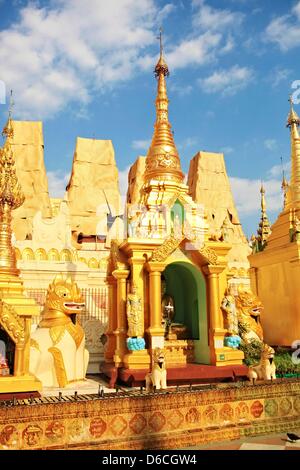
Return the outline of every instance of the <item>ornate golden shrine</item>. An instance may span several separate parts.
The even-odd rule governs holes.
[[[16,266],[16,254],[11,242],[12,236],[11,223],[12,219],[11,212],[22,205],[24,201],[24,197],[16,175],[13,153],[11,147],[11,140],[13,136],[13,131],[11,123],[11,113],[10,111],[8,122],[3,131],[3,135],[7,139],[0,153],[0,278],[0,328],[2,343],[5,349],[9,342],[12,344],[11,358],[3,358],[9,362],[9,375],[0,377],[0,393],[10,392],[36,391],[41,389],[41,383],[33,376],[29,374],[29,360],[31,319],[32,315],[39,315],[39,309],[34,300],[26,297],[24,293],[23,283],[19,276],[19,272]],[[7,342],[2,339],[6,338]]]
[[[243,352],[223,346],[225,333],[223,316],[220,306],[230,276],[226,257],[231,247],[224,232],[217,241],[209,240],[208,226],[203,207],[197,205],[189,195],[187,185],[183,183],[184,176],[181,170],[180,161],[168,118],[168,101],[165,78],[170,73],[161,49],[160,57],[155,69],[155,74],[158,81],[156,104],[156,120],[152,141],[147,155],[144,176],[144,184],[141,190],[139,204],[127,204],[128,237],[121,243],[116,241],[112,245],[108,269],[109,299],[109,323],[107,333],[108,340],[103,370],[107,371],[110,367],[132,369],[142,369],[149,368],[152,350],[157,347],[165,347],[167,352],[167,367],[183,366],[194,360],[198,363],[220,366],[242,364]],[[197,332],[192,339],[178,339],[176,333],[166,338],[162,322],[162,275],[174,279],[169,285],[176,298],[181,291],[181,313]],[[140,323],[140,328],[146,341],[146,348],[137,350],[128,350],[127,345],[128,324],[126,314],[127,295],[135,285],[142,305],[143,314]],[[183,291],[193,284],[197,293],[192,304],[187,303],[188,295]],[[178,288],[174,287],[177,282]]]

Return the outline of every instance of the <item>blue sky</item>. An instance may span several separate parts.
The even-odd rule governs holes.
[[[285,161],[287,170],[290,156],[289,133],[285,126],[289,105],[287,99],[293,82],[300,79],[299,60],[300,38],[300,0],[294,0],[166,0],[64,0],[42,1],[0,0],[0,78],[6,85],[7,90],[14,89],[15,104],[14,115],[16,119],[44,120],[45,158],[52,197],[61,195],[70,171],[76,136],[113,140],[122,192],[126,190],[127,169],[138,155],[144,155],[152,135],[155,113],[154,106],[156,83],[152,72],[158,56],[158,29],[161,24],[164,30],[165,54],[171,73],[167,83],[170,102],[170,117],[184,172],[188,171],[189,161],[198,150],[223,151],[240,217],[247,235],[256,230],[259,217],[259,187],[261,178],[265,181],[270,219],[274,220],[282,204],[280,189],[281,172],[280,157]],[[0,105],[2,123],[5,123],[7,107]],[[295,105],[296,111],[300,112],[300,105]]]

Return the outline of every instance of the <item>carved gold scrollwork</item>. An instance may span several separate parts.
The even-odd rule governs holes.
[[[206,258],[209,262],[210,264],[215,265],[218,263],[218,255],[210,248],[204,246],[204,247],[199,250],[198,250],[200,254]]]
[[[0,322],[3,327],[16,344],[21,344],[25,342],[25,336],[26,338],[25,330],[23,322],[19,317],[17,313],[12,306],[0,301]]]
[[[171,236],[166,240],[165,241],[160,247],[153,251],[152,258],[151,256],[151,261],[163,261],[179,246],[182,241],[184,237],[179,238]]]

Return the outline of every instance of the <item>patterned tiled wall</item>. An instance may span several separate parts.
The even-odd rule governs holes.
[[[82,402],[24,405],[0,408],[0,449],[95,448],[102,449],[177,448],[184,445],[194,445],[214,440],[239,438],[243,435],[258,434],[268,432],[277,432],[300,426],[300,382],[294,381],[278,382],[273,384],[252,386],[231,386],[209,391],[181,391],[172,393],[127,397],[107,397]]]

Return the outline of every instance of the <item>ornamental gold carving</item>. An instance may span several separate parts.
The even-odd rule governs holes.
[[[179,238],[171,236],[158,248],[154,251],[153,252],[151,259],[151,261],[163,261],[179,246],[183,239],[183,237]]]
[[[210,264],[215,265],[217,264],[218,260],[218,256],[213,250],[209,248],[204,246],[204,247],[199,250],[198,250],[200,254],[206,258],[209,262]]]
[[[25,329],[22,321],[16,312],[13,307],[1,301],[0,304],[0,322],[3,327],[9,335],[15,342],[17,344],[21,344],[25,342]]]

